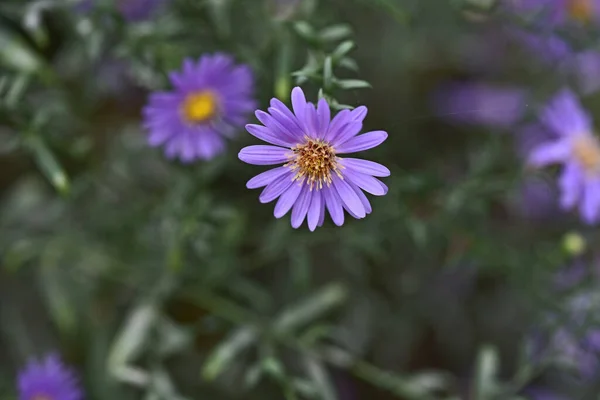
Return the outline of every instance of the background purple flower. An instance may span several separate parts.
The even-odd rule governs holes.
[[[569,90],[562,90],[541,113],[541,120],[547,128],[553,131],[558,135],[558,139],[546,142],[533,148],[529,158],[530,164],[537,167],[557,163],[562,164],[563,168],[559,181],[559,185],[561,193],[560,204],[563,209],[570,209],[578,205],[583,220],[588,223],[596,223],[600,218],[600,143],[594,135],[591,120],[589,116],[579,103],[575,95]]]
[[[533,337],[534,352],[533,357],[535,362],[540,359],[549,359],[556,365],[569,369],[584,380],[593,379],[600,371],[600,329],[598,329],[598,295],[593,292],[579,293],[568,299],[564,312],[560,314],[553,314],[548,317],[544,324]]]
[[[115,6],[125,19],[132,22],[141,21],[150,18],[160,5],[166,2],[166,0],[115,0]],[[84,0],[77,5],[77,10],[81,12],[89,12],[94,6],[95,0]]]
[[[544,387],[535,386],[529,388],[525,390],[525,394],[527,399],[536,400],[570,400],[569,398],[563,395]]]
[[[387,194],[387,186],[374,177],[390,176],[390,172],[386,167],[370,161],[352,158],[342,158],[337,155],[368,150],[381,144],[388,136],[385,131],[375,131],[358,135],[367,112],[366,107],[362,106],[351,111],[343,110],[331,119],[329,104],[324,98],[320,100],[317,107],[306,101],[303,91],[297,86],[292,92],[293,113],[280,101],[274,98],[267,113],[258,110],[255,115],[264,126],[251,124],[246,126],[247,132],[273,145],[256,145],[243,148],[239,154],[240,160],[253,165],[272,165],[286,163],[282,166],[266,171],[252,178],[246,185],[251,189],[265,187],[259,198],[262,203],[267,203],[279,198],[273,215],[279,219],[292,209],[291,223],[294,228],[298,228],[306,218],[311,232],[323,224],[327,208],[336,226],[344,223],[344,209],[355,218],[363,218],[373,210],[362,190],[378,196]]]
[[[440,117],[452,121],[469,124],[505,128],[513,125],[524,115],[527,97],[525,90],[513,87],[503,87],[485,83],[477,82],[464,83],[460,82],[453,82],[443,86],[435,93],[433,98],[435,112]]]
[[[196,62],[190,59],[185,59],[181,72],[172,72],[169,77],[174,89],[168,92],[159,92],[151,94],[147,106],[143,109],[145,127],[149,133],[149,144],[153,146],[164,146],[166,157],[171,158],[178,158],[185,162],[190,162],[199,159],[210,159],[225,150],[225,137],[232,137],[238,129],[246,123],[248,113],[255,108],[255,102],[253,98],[254,80],[252,72],[247,65],[236,65],[232,57],[226,54],[204,55]]]
[[[20,373],[18,379],[19,400],[83,400],[83,395],[80,389],[73,371],[69,368],[65,366],[57,355],[49,355],[43,361],[31,360],[27,365]]]

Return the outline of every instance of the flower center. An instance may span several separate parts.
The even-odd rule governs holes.
[[[581,22],[585,23],[589,22],[592,18],[593,14],[593,0],[568,0],[567,8],[570,16],[574,19]]]
[[[196,124],[204,122],[212,118],[216,114],[217,106],[216,96],[210,91],[200,91],[188,95],[183,102],[182,107],[182,112],[184,119],[188,122]]]
[[[305,143],[297,145],[292,148],[293,154],[293,160],[284,165],[297,172],[293,180],[298,180],[301,182],[307,182],[310,186],[310,190],[316,187],[317,190],[322,189],[324,184],[328,186],[332,183],[332,172],[341,177],[340,169],[341,167],[338,163],[334,148],[327,142],[320,139],[316,139],[305,137]]]
[[[42,394],[37,394],[33,396],[31,400],[52,400],[49,396]]]
[[[596,138],[590,135],[581,135],[581,137],[576,138],[573,143],[573,154],[576,159],[587,173],[596,173],[600,172],[600,144]]]

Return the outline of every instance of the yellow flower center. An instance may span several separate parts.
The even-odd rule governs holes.
[[[52,400],[51,398],[45,395],[41,394],[35,394],[31,400]]]
[[[332,181],[332,173],[337,174],[341,179],[340,166],[333,147],[327,141],[305,137],[305,143],[293,147],[293,160],[284,165],[297,172],[293,179],[302,182],[307,182],[310,186],[310,191],[314,188],[318,189],[322,189],[325,183],[328,187]]]
[[[593,16],[594,9],[593,8],[593,0],[568,0],[567,7],[569,15],[574,19],[581,22],[586,23],[590,22]]]
[[[574,140],[572,150],[575,158],[587,173],[596,173],[600,172],[600,142],[593,136],[585,134],[587,135],[582,135]]]
[[[195,124],[205,122],[213,117],[217,111],[217,100],[215,94],[210,91],[199,91],[201,92],[190,93],[185,99],[182,105],[182,113],[184,118],[187,122]]]

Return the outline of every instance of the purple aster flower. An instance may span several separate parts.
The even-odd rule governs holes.
[[[444,85],[433,96],[434,108],[439,117],[460,123],[505,128],[512,126],[523,116],[526,104],[527,96],[525,91],[519,88],[511,87],[502,87],[480,82],[472,82],[466,83],[455,82]]]
[[[572,63],[573,74],[577,80],[579,89],[585,94],[589,94],[600,89],[600,52],[593,50],[590,50],[583,52],[576,55]]]
[[[541,177],[527,176],[520,185],[513,201],[513,208],[518,216],[525,219],[530,220],[542,221],[551,217],[556,217],[560,210],[559,210],[556,199],[556,191],[554,185]]]
[[[512,13],[528,18],[535,18],[534,24],[538,26],[547,28],[561,26],[570,23],[588,23],[593,21],[597,21],[600,17],[600,4],[595,0],[505,0],[503,4]]]
[[[253,96],[254,88],[254,78],[251,69],[246,65],[236,65],[232,57],[224,54],[204,55],[196,62],[189,59],[184,60],[182,72],[172,72],[169,77],[174,89],[169,92],[159,92],[151,94],[147,106],[143,109],[145,127],[149,133],[149,145],[154,146],[164,146],[166,157],[177,158],[186,163],[199,159],[209,160],[225,150],[225,137],[232,137],[247,121],[247,114],[256,107]]]
[[[126,20],[133,22],[145,20],[151,17],[158,7],[163,4],[166,0],[115,0],[116,7]],[[95,0],[84,0],[77,5],[77,10],[81,12],[89,12],[94,5]]]
[[[281,218],[292,209],[291,223],[294,228],[298,228],[306,217],[310,231],[323,224],[327,208],[335,225],[341,226],[344,222],[344,209],[355,218],[363,218],[372,211],[371,206],[362,190],[378,196],[387,194],[387,186],[374,177],[390,176],[390,170],[375,162],[353,158],[343,158],[338,156],[370,149],[382,143],[389,136],[383,131],[373,131],[358,136],[368,109],[364,105],[351,111],[345,109],[331,119],[329,104],[322,98],[316,107],[306,101],[303,91],[297,86],[291,94],[293,113],[278,99],[272,99],[268,112],[256,111],[257,118],[265,126],[250,124],[245,127],[250,134],[273,145],[256,145],[243,148],[239,154],[240,160],[253,165],[284,165],[259,174],[246,183],[249,189],[265,187],[259,198],[262,203],[268,203],[278,198],[274,212],[275,218]]]
[[[574,53],[569,44],[557,34],[557,29],[569,28],[575,25],[585,25],[600,22],[600,3],[595,0],[505,0],[503,4],[506,11],[520,17],[524,17],[531,20],[530,29],[526,30],[511,25],[508,29],[509,35],[513,37],[527,49],[535,54],[547,63],[558,64],[562,67],[567,64],[565,68],[569,69],[572,65],[570,58],[574,57]]]
[[[570,400],[562,394],[557,393],[547,388],[536,386],[535,387],[531,387],[525,390],[525,394],[529,397],[526,398],[533,400]]]
[[[600,331],[597,327],[598,303],[599,298],[596,292],[583,292],[567,299],[565,314],[561,315],[551,314],[532,337],[533,351],[532,355],[534,362],[543,358],[547,358],[558,365],[569,368],[585,381],[592,379],[600,372]]]
[[[585,222],[592,224],[600,221],[600,143],[594,134],[591,119],[587,113],[580,105],[575,95],[569,90],[562,90],[542,112],[541,119],[548,129],[552,130],[558,135],[557,139],[543,143],[533,148],[529,157],[529,164],[539,167],[555,163],[563,164],[563,168],[559,181],[559,186],[561,194],[560,204],[563,209],[571,209],[578,205],[582,217]]]
[[[43,361],[31,360],[27,365],[20,373],[18,379],[19,400],[82,400],[83,396],[74,373],[71,369],[65,366],[57,355],[49,355]]]

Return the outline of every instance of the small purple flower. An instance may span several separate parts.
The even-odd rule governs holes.
[[[525,394],[529,397],[526,398],[533,400],[569,400],[569,398],[563,395],[551,390],[547,388],[537,386],[535,387],[531,387],[525,390]]]
[[[267,203],[279,198],[274,211],[275,218],[281,218],[292,209],[291,223],[294,228],[298,228],[306,218],[311,232],[323,224],[327,208],[335,225],[341,226],[344,222],[344,209],[355,218],[363,218],[373,210],[362,190],[378,196],[385,195],[388,190],[387,186],[374,177],[385,177],[390,175],[390,171],[379,163],[353,158],[343,158],[338,156],[370,149],[382,143],[389,136],[383,131],[373,131],[358,136],[368,109],[364,105],[351,111],[345,109],[331,119],[329,104],[322,98],[316,107],[306,101],[303,91],[297,86],[291,94],[293,113],[278,99],[273,98],[268,112],[256,111],[257,118],[265,126],[250,124],[245,127],[250,134],[273,145],[256,145],[243,148],[238,155],[241,161],[256,165],[284,165],[259,174],[246,183],[249,189],[265,187],[259,198],[260,202]]]
[[[564,315],[551,314],[532,337],[533,351],[532,356],[535,363],[542,359],[546,359],[556,364],[571,370],[585,381],[592,379],[600,372],[600,331],[597,327],[598,295],[593,292],[580,292],[567,300],[565,311]]]
[[[246,65],[236,65],[232,57],[225,54],[203,55],[196,63],[190,59],[184,60],[182,72],[172,72],[169,76],[175,90],[168,92],[159,92],[151,94],[147,105],[143,110],[144,126],[149,132],[148,142],[152,146],[164,146],[166,157],[177,158],[184,162],[191,162],[197,159],[209,160],[225,150],[225,137],[232,137],[247,121],[247,116],[256,106],[253,96],[254,90],[254,78],[251,69]]]
[[[115,0],[115,5],[117,9],[125,19],[131,22],[143,21],[151,17],[154,12],[166,1],[164,0]],[[81,12],[89,12],[94,5],[95,0],[84,0],[77,5],[77,10]]]
[[[550,182],[540,177],[528,176],[521,183],[517,192],[513,207],[519,217],[530,220],[542,221],[551,217],[556,217],[559,213],[556,197],[555,188]]]
[[[527,96],[525,91],[519,88],[509,87],[502,87],[480,82],[474,82],[464,83],[454,82],[445,85],[436,92],[433,99],[435,111],[439,117],[464,124],[477,125],[505,128],[512,126],[523,116],[526,104]]]
[[[20,373],[18,379],[19,400],[82,400],[83,396],[74,373],[71,369],[65,366],[57,355],[49,355],[43,361],[31,360]]]
[[[571,23],[587,24],[600,18],[600,4],[595,0],[505,0],[504,4],[509,11],[522,17],[536,19],[532,22],[538,26],[546,28],[551,28],[565,25]]]
[[[557,139],[543,143],[533,148],[529,157],[529,164],[538,167],[556,163],[562,164],[563,168],[559,181],[559,186],[561,194],[560,204],[563,209],[571,209],[578,205],[580,213],[584,221],[590,224],[600,221],[600,142],[594,134],[591,119],[587,113],[580,105],[575,95],[569,90],[562,90],[542,112],[541,119],[547,128],[554,131],[558,135]]]

